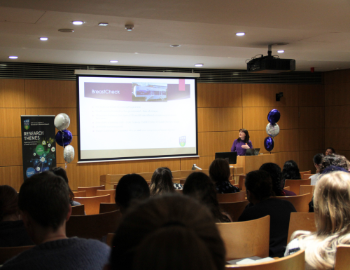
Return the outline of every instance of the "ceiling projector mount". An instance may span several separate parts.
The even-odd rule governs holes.
[[[295,67],[296,63],[294,59],[280,59],[278,55],[276,56],[272,55],[272,46],[275,45],[286,45],[286,43],[280,43],[276,44],[269,44],[268,47],[268,56],[258,55],[251,58],[253,59],[247,60],[247,71],[251,72],[260,73],[277,73],[291,71],[295,71]],[[261,57],[256,57],[259,56]]]

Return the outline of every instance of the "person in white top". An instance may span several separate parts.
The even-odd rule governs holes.
[[[316,185],[317,180],[319,179],[320,173],[320,165],[324,156],[323,154],[316,154],[313,158],[313,162],[316,169],[316,174],[313,175],[308,178],[311,179],[311,185]]]

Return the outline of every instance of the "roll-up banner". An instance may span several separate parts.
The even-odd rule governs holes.
[[[39,115],[35,116],[25,115],[21,117],[22,146],[23,166],[23,170],[24,180],[25,180],[35,174],[40,173],[56,166],[56,147],[55,136],[54,115]]]

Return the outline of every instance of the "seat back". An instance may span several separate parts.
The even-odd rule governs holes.
[[[311,174],[311,170],[307,170],[309,171],[300,171],[301,179],[304,179],[304,175],[307,174]]]
[[[244,201],[236,202],[225,203],[221,203],[219,204],[221,209],[231,217],[232,221],[238,221],[238,219],[243,212],[246,207],[249,203],[248,199]]]
[[[226,260],[230,260],[255,256],[263,257],[267,257],[269,254],[269,246],[270,224],[270,216],[266,216],[259,219],[248,221],[243,222],[221,223],[216,224],[224,243],[226,250]]]
[[[182,185],[184,185],[186,181],[186,178],[181,178],[180,180],[179,178],[179,183]]]
[[[77,197],[86,197],[86,190],[83,190],[79,191],[73,191],[74,196]]]
[[[85,211],[86,215],[90,215],[99,214],[100,208],[100,203],[103,202],[110,202],[110,196],[109,194],[107,195],[98,196],[90,197],[76,197],[74,200],[79,202],[85,206]]]
[[[86,197],[89,197],[96,196],[96,192],[98,189],[102,190],[100,189],[105,189],[105,187],[103,184],[102,186],[98,186],[84,187],[78,187],[78,191],[80,191],[85,190],[86,192]]]
[[[114,203],[107,202],[109,203],[100,203],[100,209],[99,213],[113,212],[114,211],[119,210],[119,208],[114,201]]]
[[[311,185],[301,185],[300,188],[300,195],[307,194],[309,194],[309,203],[312,200],[314,192],[315,186]]]
[[[113,237],[114,239],[115,233],[108,233],[107,235],[106,244],[111,247],[112,247]]]
[[[284,190],[286,190],[290,191],[290,186],[286,186],[285,185]]]
[[[313,175],[315,174],[304,174],[302,178],[303,180],[307,180],[308,179]]]
[[[115,232],[116,229],[121,218],[121,214],[119,210],[116,211],[100,214],[95,215],[71,216],[69,220],[67,221],[66,226],[66,233],[68,237],[73,237],[75,236],[83,238],[91,238],[100,240],[104,237],[109,233]]]
[[[335,265],[334,270],[348,270],[350,265],[350,245],[338,245],[337,248],[335,260]]]
[[[110,201],[111,203],[115,202],[115,196],[116,190],[114,189],[111,189],[107,190],[97,190],[96,192],[96,196],[98,196],[110,194]]]
[[[245,177],[247,176],[243,175],[239,175],[239,188],[241,191],[245,191],[246,190],[245,183]]]
[[[300,195],[300,185],[310,185],[311,183],[311,179],[302,180],[300,179],[295,180],[293,179],[286,179],[285,182],[285,186],[290,186],[290,191],[294,192],[296,195]]]
[[[4,264],[6,261],[16,256],[24,251],[28,250],[34,247],[34,245],[30,245],[32,246],[27,246],[9,247],[0,247],[0,265]]]
[[[85,213],[84,209],[84,205],[82,204],[83,205],[72,206],[72,211],[71,215],[84,215]]]
[[[244,265],[226,265],[226,270],[234,269],[235,270],[297,270],[304,269],[305,267],[305,250],[301,250],[291,255],[276,259],[272,261],[260,263]]]
[[[231,193],[221,194],[217,194],[217,199],[219,203],[228,202],[237,202],[247,200],[245,199],[246,195],[246,192],[242,191],[241,192]]]
[[[293,233],[298,230],[302,230],[314,232],[316,231],[315,217],[314,213],[298,212],[292,212],[290,218],[288,234],[288,242],[290,242],[290,238]]]
[[[310,194],[302,194],[304,195],[290,196],[276,196],[275,198],[283,200],[286,200],[292,203],[295,208],[297,212],[309,212],[309,206],[310,198]]]

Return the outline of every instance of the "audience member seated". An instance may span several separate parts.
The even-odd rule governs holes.
[[[217,193],[215,185],[211,179],[205,174],[201,172],[194,172],[188,176],[184,185],[183,194],[194,198],[200,202],[206,205],[210,210],[216,222],[231,222],[230,218],[220,210],[219,204],[217,198]]]
[[[23,221],[21,219],[18,207],[18,195],[16,190],[11,187],[3,184],[0,188],[0,247],[10,247],[21,246],[34,245],[34,244],[29,237],[25,229]]]
[[[312,175],[309,179],[311,179],[311,185],[316,185],[318,179],[320,175],[320,166],[322,162],[322,160],[324,156],[323,154],[316,154],[313,158],[313,162],[316,169],[316,174]]]
[[[297,195],[294,192],[287,190],[284,189],[285,183],[285,179],[283,179],[281,168],[276,164],[274,163],[266,163],[261,166],[259,170],[262,170],[268,172],[271,178],[272,182],[272,188],[275,196],[293,196]]]
[[[332,154],[335,154],[336,153],[334,149],[335,148],[329,147],[328,147],[325,152],[325,156]]]
[[[74,200],[74,194],[70,188],[69,185],[69,181],[66,172],[63,168],[59,167],[56,167],[49,170],[51,171],[55,174],[62,177],[66,182],[69,188],[69,193],[71,207],[72,206],[82,205],[79,202],[75,201]]]
[[[288,160],[290,161],[286,161],[283,167],[282,174],[283,174],[283,178],[284,180],[289,179],[301,179],[300,171],[299,170],[298,166],[296,162],[292,160]]]
[[[247,221],[260,218],[269,215],[270,217],[270,233],[269,256],[272,257],[283,257],[287,243],[288,232],[290,216],[290,212],[296,212],[295,208],[290,202],[274,198],[270,198],[273,193],[272,186],[272,181],[270,176],[267,172],[259,170],[250,172],[246,176],[245,184],[247,192],[247,197],[250,202],[237,221]]]
[[[214,182],[216,186],[217,193],[223,194],[228,193],[235,193],[240,191],[237,187],[233,186],[229,181],[230,174],[230,170],[228,161],[224,159],[215,159],[211,164],[209,168],[209,173],[210,177]]]
[[[150,194],[150,190],[148,185],[145,179],[141,176],[137,174],[127,174],[122,177],[119,181],[116,188],[115,201],[120,210],[123,215],[127,209],[134,203],[149,198]]]
[[[306,265],[305,269],[333,269],[335,260],[336,249],[337,245],[342,244],[350,245],[350,174],[346,172],[333,172],[322,176],[316,184],[314,196],[315,210],[315,220],[317,231],[313,233],[304,231],[297,231],[292,234],[291,239],[293,239],[288,245],[284,256],[292,254],[301,249],[305,249],[305,257]]]
[[[110,258],[110,264],[104,269],[119,270],[129,270],[133,269],[152,270],[174,269],[191,270],[224,270],[225,264],[225,247],[211,214],[207,208],[190,197],[174,193],[161,196],[155,196],[129,210],[120,225],[116,231],[112,244],[112,250]]]
[[[110,248],[105,244],[96,240],[76,238],[67,238],[65,230],[66,222],[69,218],[71,213],[71,208],[69,194],[69,187],[63,178],[49,171],[37,174],[28,179],[22,184],[19,195],[19,207],[21,211],[23,220],[29,235],[33,241],[37,246],[20,254],[4,264],[2,270],[15,269],[49,269],[53,270],[58,269],[72,270],[81,269],[102,269],[104,265],[108,260],[110,252]]]
[[[172,174],[169,168],[165,167],[160,167],[155,170],[153,174],[151,179],[150,192],[152,196],[155,195],[175,192],[175,188],[173,183],[172,180]]]

